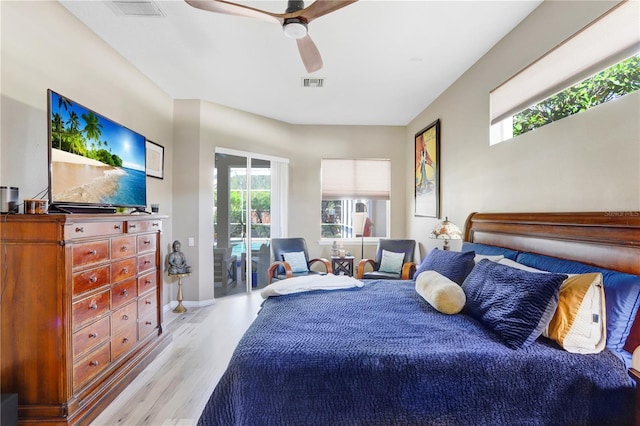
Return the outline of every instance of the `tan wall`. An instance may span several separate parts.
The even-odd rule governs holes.
[[[583,211],[640,210],[640,92],[551,124],[495,146],[489,146],[489,91],[604,12],[617,2],[544,2],[517,27],[482,58],[423,112],[407,126],[406,141],[408,149],[413,149],[414,134],[436,118],[441,118],[442,214],[462,227],[468,214],[475,211]],[[442,244],[426,237],[438,220],[412,217],[413,206],[407,209],[408,233],[422,244],[423,251]],[[411,180],[412,158],[407,158],[407,181]]]

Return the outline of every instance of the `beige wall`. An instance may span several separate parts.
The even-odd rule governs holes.
[[[489,147],[489,91],[568,37],[617,2],[545,2],[481,59],[424,111],[407,126],[405,144],[412,150],[414,134],[435,119],[441,118],[442,214],[462,227],[468,214],[475,211],[583,211],[640,210],[640,92],[551,124],[495,146]],[[426,237],[438,220],[413,217],[413,205],[406,210],[409,235],[420,242],[424,251],[441,244]],[[407,156],[407,182],[412,179],[413,159]],[[453,248],[459,247],[459,242],[453,242]]]

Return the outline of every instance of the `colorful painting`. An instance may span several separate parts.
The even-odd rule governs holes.
[[[415,215],[440,218],[440,159],[439,155],[440,147],[440,120],[436,120],[428,126],[415,134]]]

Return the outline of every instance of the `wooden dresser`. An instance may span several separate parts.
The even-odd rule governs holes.
[[[55,425],[87,424],[100,413],[155,356],[171,340],[162,331],[162,284],[160,251],[161,217],[145,215],[79,215],[50,214],[46,215],[3,215],[0,227],[1,282],[2,286],[0,376],[2,393],[18,393],[20,423]]]

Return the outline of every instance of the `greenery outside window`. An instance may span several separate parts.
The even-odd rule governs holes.
[[[640,88],[640,37],[638,15],[640,8],[638,2],[620,2],[602,15],[490,92],[490,144],[495,144],[636,91]]]

